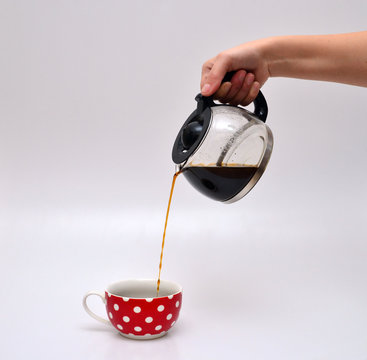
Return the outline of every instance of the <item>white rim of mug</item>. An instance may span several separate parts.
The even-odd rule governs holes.
[[[113,292],[109,291],[110,288],[118,284],[125,282],[134,281],[134,282],[153,281],[158,281],[155,279],[126,279],[118,281],[117,281],[110,284],[105,288],[105,292],[110,295],[112,295],[116,297],[124,298],[134,300],[150,299],[148,298],[155,299],[160,299],[167,298],[171,296],[174,296],[183,292],[183,289],[181,285],[176,282],[175,282],[168,280],[161,279],[160,286],[163,282],[167,282],[178,287],[179,289],[180,290],[176,292],[168,295],[156,297],[132,297],[115,294]]]

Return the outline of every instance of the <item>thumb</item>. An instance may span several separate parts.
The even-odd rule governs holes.
[[[227,62],[223,59],[222,58],[218,58],[216,62],[215,62],[207,75],[205,81],[204,79],[203,85],[201,89],[201,92],[203,96],[210,96],[214,94],[219,88],[224,77],[228,70],[228,66]]]

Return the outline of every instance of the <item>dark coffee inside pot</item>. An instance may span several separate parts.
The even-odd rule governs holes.
[[[182,173],[190,183],[194,187],[200,192],[213,199],[219,201],[225,201],[232,198],[240,192],[249,182],[257,171],[258,167],[249,165],[232,164],[225,166],[190,166],[184,169]]]

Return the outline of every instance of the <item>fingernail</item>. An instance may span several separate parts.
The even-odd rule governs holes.
[[[202,89],[201,91],[202,93],[206,93],[209,92],[210,86],[209,84],[205,84]]]
[[[257,81],[255,81],[253,85],[255,87],[259,89],[260,89],[260,83]]]

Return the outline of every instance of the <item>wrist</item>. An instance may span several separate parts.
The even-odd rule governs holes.
[[[318,79],[322,77],[319,73],[325,74],[330,68],[330,62],[327,53],[325,50],[328,46],[328,41],[325,37],[317,36],[297,35],[299,36],[281,36],[268,38],[264,44],[264,57],[267,61],[269,74],[270,77],[290,77],[304,79]]]
[[[282,50],[285,38],[280,36],[276,37],[271,37],[261,40],[260,49],[261,55],[267,65],[268,71],[270,77],[274,77],[285,76],[284,69],[290,61],[290,59],[284,51]]]

